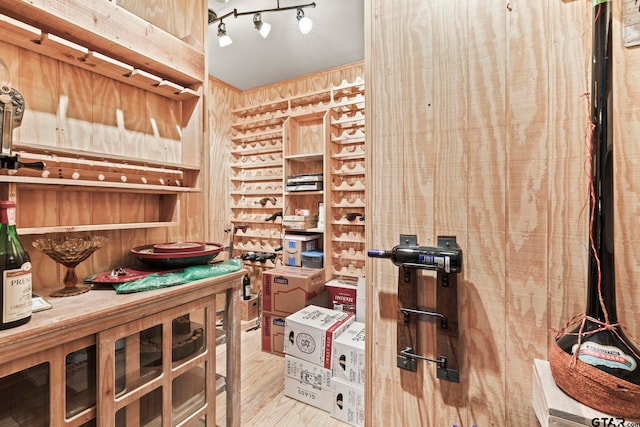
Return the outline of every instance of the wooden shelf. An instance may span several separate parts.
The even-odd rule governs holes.
[[[117,192],[128,192],[158,194],[165,194],[194,192],[198,192],[201,190],[194,188],[163,185],[158,185],[139,183],[122,183],[86,180],[74,180],[54,178],[43,178],[23,176],[0,175],[0,182],[21,184],[21,188],[33,188],[45,186],[55,186],[67,189],[94,189],[102,191]]]
[[[159,28],[112,2],[105,0],[92,2],[89,8],[84,0],[70,0],[63,2],[55,0],[3,0],[0,4],[0,13],[7,16],[1,19],[3,34],[10,30],[9,42],[19,46],[124,81],[135,86],[140,85],[151,91],[176,99],[197,97],[205,79],[204,52],[201,46],[195,47]],[[129,80],[134,69],[157,77],[160,81],[148,86]]]
[[[327,230],[312,230],[324,234],[324,245],[337,245],[334,251],[346,253],[358,247],[359,255],[343,258],[350,260],[352,265],[338,268],[349,276],[356,277],[363,275],[364,261],[361,250],[363,231],[353,238],[347,233],[355,227],[364,231],[365,222],[332,221],[336,215],[342,217],[345,209],[355,209],[359,212],[364,205],[364,149],[365,142],[364,81],[361,77],[350,82],[345,80],[336,85],[331,83],[323,88],[233,110],[232,140],[235,145],[230,148],[235,159],[232,165],[234,188],[232,199],[247,195],[255,196],[275,194],[268,188],[241,191],[237,182],[248,183],[254,181],[269,181],[269,177],[233,173],[241,166],[237,158],[257,154],[274,153],[277,145],[283,154],[282,173],[284,177],[303,174],[323,173],[324,191],[282,191],[285,214],[292,214],[297,209],[314,209],[322,202],[325,207],[325,220],[329,221]],[[278,232],[282,232],[282,225],[279,221],[265,226],[261,212],[248,206],[241,207],[232,202],[232,223],[252,225],[245,234],[246,238],[234,247],[239,251],[270,251],[258,241],[266,239],[259,234],[267,227],[277,227]],[[329,264],[325,270],[325,277],[329,279],[337,275],[337,270]],[[333,240],[331,230],[335,230],[338,236]],[[341,192],[351,192],[346,200]],[[241,220],[238,209],[243,209]],[[259,144],[263,140],[270,143]],[[252,170],[244,166],[248,173]]]
[[[303,154],[289,155],[285,156],[285,160],[295,161],[299,162],[320,161],[324,158],[322,153],[309,153],[307,154]]]
[[[157,194],[195,192],[200,191],[197,178],[200,172],[198,167],[181,164],[150,162],[143,159],[94,153],[84,151],[29,144],[14,144],[14,152],[23,163],[41,162],[45,164],[45,171],[37,171],[26,168],[22,168],[17,171],[2,171],[12,175],[0,175],[0,182],[16,183],[25,186],[51,186],[85,188],[89,187],[101,191],[119,191],[153,193]]]
[[[37,235],[53,233],[67,233],[78,232],[97,231],[114,230],[137,229],[175,226],[179,224],[176,222],[143,222],[139,223],[127,223],[105,224],[77,225],[61,226],[37,227],[17,228],[18,235]]]

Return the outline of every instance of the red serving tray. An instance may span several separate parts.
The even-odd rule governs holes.
[[[122,268],[113,270],[119,270],[119,274],[112,275],[112,271],[100,273],[91,280],[92,283],[101,284],[114,284],[131,282],[145,277],[152,274],[163,274],[173,272],[182,271],[182,269],[169,269],[151,268],[145,269]]]

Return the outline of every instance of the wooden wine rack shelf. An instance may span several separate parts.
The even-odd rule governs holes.
[[[339,84],[232,110],[231,145],[231,216],[233,224],[247,226],[247,230],[236,232],[235,255],[245,252],[273,252],[282,242],[285,232],[280,218],[269,222],[264,220],[275,212],[282,211],[284,215],[294,215],[297,209],[308,209],[315,214],[319,203],[324,203],[325,209],[323,246],[326,280],[339,276],[358,277],[364,275],[364,242],[365,158],[365,141],[364,80],[359,77],[350,82],[344,80]],[[322,173],[324,177],[324,190],[306,191],[286,191],[285,182],[287,176],[306,173]],[[278,203],[261,205],[254,202],[264,197],[275,197]],[[346,218],[346,214],[356,214],[360,216],[351,221]],[[273,264],[268,261],[261,266],[269,269]],[[282,155],[276,160],[275,153]]]

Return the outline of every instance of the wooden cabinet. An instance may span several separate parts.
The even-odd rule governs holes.
[[[122,295],[105,290],[96,290],[71,298],[51,299],[53,309],[33,314],[32,321],[20,327],[0,332],[0,345],[3,349],[0,365],[0,394],[6,397],[0,404],[0,425],[15,426],[38,425],[82,426],[89,425],[113,426],[120,425],[215,425],[216,415],[215,395],[221,390],[216,361],[216,293],[225,295],[227,303],[225,307],[227,357],[224,369],[226,397],[226,426],[239,426],[240,328],[238,297],[244,270],[226,275],[161,290]]]

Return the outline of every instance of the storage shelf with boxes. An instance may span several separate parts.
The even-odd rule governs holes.
[[[302,265],[302,253],[306,251],[314,250],[321,247],[321,242],[322,234],[299,234],[287,233],[284,238],[283,260],[285,265],[301,267]]]

